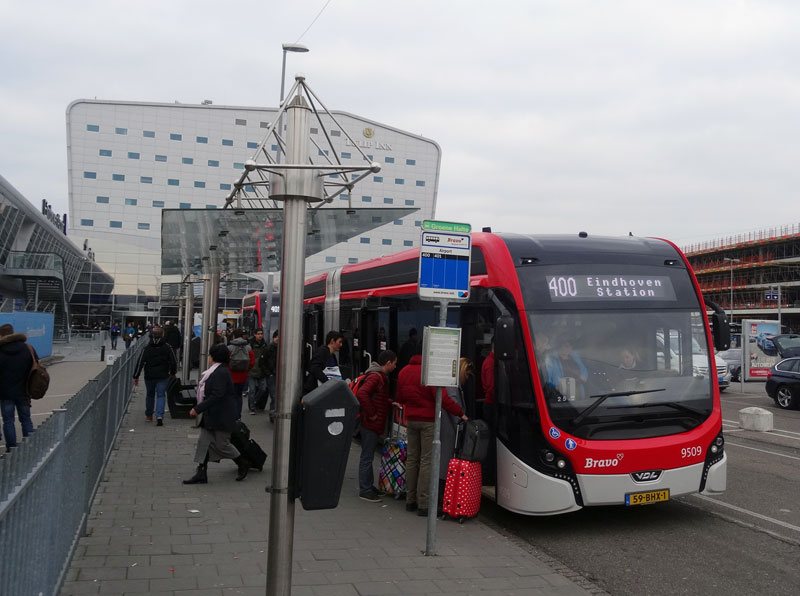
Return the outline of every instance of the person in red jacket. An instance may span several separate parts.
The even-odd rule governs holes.
[[[422,359],[421,354],[414,354],[407,365],[398,374],[397,399],[404,407],[407,421],[408,441],[405,476],[407,493],[406,500],[406,511],[416,511],[419,516],[428,516],[429,485],[432,462],[431,457],[434,427],[436,388],[421,385]],[[445,411],[466,421],[467,417],[459,405],[448,396],[446,390],[442,388],[442,406]],[[434,496],[434,512],[436,497]]]
[[[371,363],[367,370],[356,395],[360,405],[361,419],[361,453],[359,465],[359,495],[361,499],[372,502],[380,502],[381,493],[374,485],[373,461],[380,434],[384,431],[390,400],[388,375],[394,371],[397,363],[397,356],[392,350],[386,350],[379,353],[377,360]]]
[[[235,350],[239,349],[247,351],[249,363],[245,370],[234,370],[231,366],[230,359],[228,365],[233,381],[236,399],[236,420],[241,419],[241,414],[243,402],[243,393],[248,381],[249,370],[252,369],[255,363],[255,354],[247,340],[243,338],[243,330],[237,327],[232,334],[234,338],[228,346],[229,355],[232,357]]]

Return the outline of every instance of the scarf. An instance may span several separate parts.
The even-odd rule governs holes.
[[[196,393],[197,401],[198,404],[202,402],[204,398],[205,390],[205,384],[207,379],[210,375],[221,364],[216,362],[206,370],[201,377],[199,381]]]

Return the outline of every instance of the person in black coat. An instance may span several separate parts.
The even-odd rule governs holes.
[[[6,445],[8,451],[17,446],[17,439],[15,423],[15,411],[19,419],[23,437],[29,436],[34,430],[30,412],[30,401],[27,394],[27,380],[32,367],[34,357],[39,361],[34,349],[33,354],[26,344],[27,336],[22,333],[15,333],[12,325],[5,324],[0,327],[0,408],[3,420],[3,432],[0,437],[5,433]]]
[[[143,369],[144,371],[146,390],[146,420],[151,421],[155,410],[157,426],[163,426],[163,420],[166,404],[166,391],[169,378],[175,375],[177,368],[177,361],[173,350],[164,340],[164,333],[161,328],[155,327],[150,334],[150,342],[143,351],[139,359],[133,376],[134,384],[138,386],[138,379]]]
[[[231,459],[237,464],[238,472],[236,480],[241,482],[247,475],[251,463],[230,443],[231,434],[236,428],[237,415],[236,410],[236,398],[231,374],[226,365],[229,359],[229,353],[225,344],[215,344],[209,351],[208,369],[201,378],[197,391],[198,403],[190,412],[191,417],[200,417],[198,424],[200,430],[194,460],[198,465],[195,475],[190,479],[182,481],[186,484],[207,484],[207,465],[209,461],[218,462],[222,459]]]
[[[328,381],[328,377],[325,373],[325,368],[338,368],[338,361],[335,354],[340,350],[343,344],[343,333],[333,330],[326,335],[326,344],[316,349],[308,365],[308,374],[304,383],[304,389],[306,393],[313,390],[321,384]]]

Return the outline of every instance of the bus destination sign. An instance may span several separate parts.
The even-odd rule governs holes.
[[[441,300],[464,301],[469,300],[469,286],[471,243],[471,226],[467,224],[426,220],[422,222],[421,233],[418,285],[418,296],[423,300],[441,301]]]
[[[546,280],[552,302],[586,301],[632,301],[640,300],[673,301],[677,299],[669,276],[657,276],[619,274],[615,275],[588,275],[546,276]]]

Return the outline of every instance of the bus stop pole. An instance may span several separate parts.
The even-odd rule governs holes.
[[[199,374],[201,375],[208,367],[207,361],[211,344],[209,341],[209,334],[207,330],[209,326],[210,314],[210,296],[211,278],[207,275],[203,280],[203,298],[201,310],[202,316],[200,330],[201,348],[199,366]]]
[[[194,305],[193,284],[184,284],[187,294],[185,300],[183,326],[184,330],[183,340],[182,361],[182,377],[188,384],[191,376],[191,339],[193,324],[193,313]]]
[[[425,556],[436,556],[436,525],[438,508],[440,460],[441,456],[441,431],[442,387],[437,387],[436,392],[434,419],[434,430],[431,455],[431,463],[428,496],[428,511],[426,545]],[[448,300],[440,300],[439,327],[446,327],[447,319]]]

